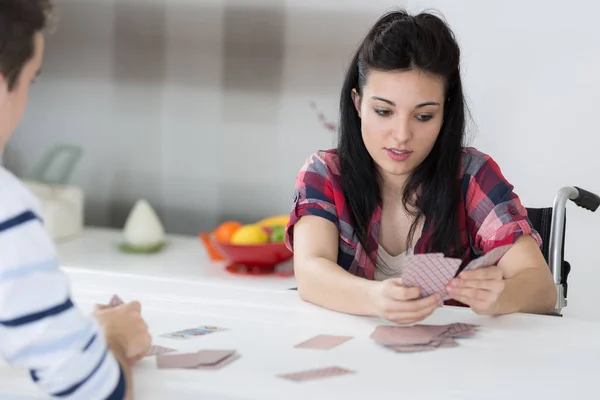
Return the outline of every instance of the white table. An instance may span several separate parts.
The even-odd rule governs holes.
[[[115,292],[126,300],[139,299],[156,343],[184,350],[215,349],[237,349],[242,357],[220,371],[156,370],[153,359],[147,358],[135,366],[135,387],[138,399],[150,400],[175,399],[181,400],[194,399],[278,399],[444,399],[482,400],[491,399],[597,399],[597,378],[600,371],[600,323],[531,315],[514,315],[495,318],[478,316],[466,309],[447,307],[436,312],[426,323],[466,322],[480,324],[482,328],[474,338],[461,339],[459,347],[420,353],[404,354],[391,352],[375,344],[369,336],[381,320],[334,313],[302,302],[295,292],[262,290],[230,286],[220,287],[198,281],[177,282],[137,276],[116,278],[83,271],[72,271],[70,275],[75,289],[75,299],[82,307],[89,308],[96,302],[105,302]],[[278,373],[335,365],[356,370],[356,374],[303,383],[294,383],[275,377]],[[26,373],[0,366],[0,395],[34,396],[36,392]],[[354,339],[329,351],[293,349],[295,344],[320,333],[351,335]],[[230,329],[183,342],[157,337],[163,333],[204,324],[216,324]]]
[[[265,276],[252,276],[231,274],[225,270],[225,262],[214,262],[210,259],[199,238],[194,236],[174,235],[168,235],[168,245],[159,253],[146,255],[123,253],[117,247],[123,240],[121,231],[112,229],[87,227],[82,235],[73,240],[57,244],[61,265],[66,272],[75,271],[85,271],[117,276],[130,276],[157,277],[180,281],[185,280],[212,282],[214,285],[286,290],[296,287],[295,278],[271,275]]]

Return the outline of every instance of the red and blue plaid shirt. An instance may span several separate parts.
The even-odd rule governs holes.
[[[499,167],[491,157],[473,148],[463,148],[460,179],[462,191],[459,219],[462,243],[464,247],[463,265],[497,247],[514,243],[521,235],[532,235],[541,247],[542,240],[539,234],[535,231],[519,198],[513,191],[513,186],[504,178]],[[351,216],[343,192],[340,175],[340,167],[337,150],[318,151],[308,158],[297,176],[290,219],[286,229],[286,243],[289,249],[293,251],[293,226],[304,215],[313,215],[323,217],[336,225],[339,231],[338,254],[337,263],[348,272],[358,276],[373,280],[376,266],[371,260],[376,258],[378,249],[380,221],[382,213],[381,204],[375,209],[368,228],[370,244],[374,252],[368,256],[360,244],[354,229]],[[427,245],[430,227],[426,220],[420,239],[415,243],[414,254],[424,253]]]

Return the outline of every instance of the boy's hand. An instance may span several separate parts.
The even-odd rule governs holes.
[[[97,319],[105,334],[107,342],[112,342],[122,349],[130,363],[134,363],[145,356],[149,351],[152,341],[147,325],[141,317],[141,306],[139,302],[135,301],[130,303],[124,304],[111,309],[106,306],[96,306],[93,316]]]

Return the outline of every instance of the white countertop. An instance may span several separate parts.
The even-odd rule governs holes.
[[[361,399],[459,399],[474,400],[497,399],[534,399],[597,398],[597,378],[600,371],[600,323],[545,316],[514,315],[495,318],[478,316],[467,309],[448,307],[439,310],[424,323],[442,323],[463,322],[481,324],[476,337],[459,339],[460,347],[410,354],[394,353],[377,345],[368,337],[381,320],[334,313],[302,302],[295,292],[214,285],[210,282],[165,280],[144,276],[118,277],[86,271],[70,271],[76,302],[88,310],[97,302],[106,302],[115,292],[125,300],[137,299],[142,302],[143,312],[157,344],[184,350],[217,349],[238,349],[240,359],[218,371],[157,370],[153,358],[147,358],[135,366],[135,375],[137,399],[151,400],[174,399],[182,400],[193,399]],[[296,384],[279,378],[277,374],[333,365],[355,370],[355,374]],[[31,396],[37,393],[26,373],[0,366],[0,394]],[[355,336],[352,340],[336,348],[324,351],[296,349],[292,346],[318,334],[334,334]],[[183,342],[157,337],[163,333],[207,324],[224,327],[229,329]]]
[[[295,278],[274,275],[260,276],[234,275],[225,270],[225,263],[212,261],[207,254],[202,243],[198,237],[179,235],[168,235],[168,244],[160,253],[145,255],[122,253],[118,247],[122,240],[122,233],[118,230],[88,227],[84,230],[83,234],[73,240],[58,244],[59,255],[62,267],[67,271],[91,271],[97,273],[115,275],[125,275],[167,278],[177,280],[207,281],[219,285],[284,290],[296,287]]]

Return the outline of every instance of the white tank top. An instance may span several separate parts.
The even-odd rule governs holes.
[[[396,278],[401,277],[404,268],[406,256],[414,254],[414,246],[418,241],[422,235],[423,221],[421,220],[416,229],[412,242],[412,247],[407,249],[406,251],[396,256],[391,256],[380,244],[378,248],[378,254],[374,277],[376,281],[380,281],[391,278]]]
[[[396,256],[389,255],[382,246],[379,245],[377,262],[375,272],[375,280],[380,281],[391,278],[401,277],[404,266],[404,261],[407,255],[413,253],[413,249],[408,249],[404,252]]]

